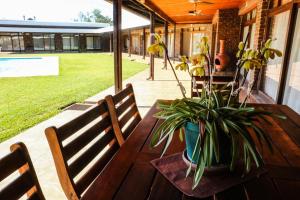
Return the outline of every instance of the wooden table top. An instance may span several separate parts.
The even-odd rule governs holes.
[[[157,200],[171,200],[192,199],[189,197],[185,196],[155,170],[149,162],[154,159],[160,157],[162,150],[162,146],[152,149],[148,146],[153,132],[162,122],[152,116],[158,111],[154,104],[151,109],[110,162],[88,189],[82,198],[86,200],[107,200],[111,199],[130,200],[150,199]],[[287,120],[274,119],[272,125],[266,124],[261,124],[272,140],[274,145],[274,155],[266,149],[260,149],[269,172],[261,177],[234,187],[224,192],[217,194],[209,199],[216,199],[220,200],[228,199],[233,200],[238,199],[258,200],[263,199],[267,200],[272,199],[300,199],[300,116],[288,107],[281,105],[257,105],[267,110],[287,116]],[[166,154],[168,155],[180,152],[185,148],[185,145],[175,138]]]

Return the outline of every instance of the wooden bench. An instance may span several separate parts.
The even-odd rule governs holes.
[[[11,153],[0,159],[0,182],[7,178],[15,172],[18,171],[20,175],[5,186],[0,190],[0,200],[20,199],[25,195],[27,195],[27,199],[32,200],[43,200],[45,199],[40,186],[31,160],[28,151],[26,147],[23,143],[17,143],[10,146]]]
[[[59,179],[64,192],[69,200],[80,199],[83,193],[100,173],[118,150],[119,146],[114,133],[110,116],[108,110],[106,101],[101,100],[98,104],[94,105],[88,109],[82,114],[71,121],[59,127],[50,127],[45,130],[47,138],[54,160]]]

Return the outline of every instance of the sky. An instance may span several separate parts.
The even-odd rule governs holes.
[[[112,4],[109,3],[103,0],[0,0],[1,4],[0,9],[0,19],[13,20],[23,20],[23,15],[27,18],[32,18],[35,16],[38,21],[63,22],[68,22],[73,21],[77,18],[80,11],[84,12],[91,11],[96,8],[101,10],[103,15],[108,16],[112,18]],[[148,22],[148,20],[135,15],[123,9],[122,16],[122,24],[125,26],[132,24],[134,22],[137,26]]]

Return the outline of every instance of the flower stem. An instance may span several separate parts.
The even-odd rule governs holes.
[[[173,73],[177,82],[179,87],[180,87],[181,92],[184,98],[186,98],[185,92],[186,93],[185,89],[181,82],[179,80],[174,68],[168,55],[168,50],[164,44],[163,47],[165,50],[165,54],[168,61],[171,67]]]

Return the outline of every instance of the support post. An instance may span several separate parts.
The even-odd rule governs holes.
[[[150,12],[150,41],[151,45],[154,44],[154,40],[155,26],[155,14],[152,12]],[[152,54],[150,54],[150,75],[148,79],[149,80],[154,80],[154,55]]]
[[[185,29],[181,28],[180,33],[180,56],[184,55],[183,54],[183,42],[184,44],[183,40],[184,34],[184,30]]]
[[[118,91],[122,90],[122,54],[121,35],[121,16],[122,12],[121,8],[122,4],[122,0],[113,0],[113,24],[114,28],[113,35],[113,40],[114,60],[114,77],[115,89],[115,93],[120,92]]]
[[[174,31],[173,44],[173,61],[175,64],[175,58],[176,46],[175,48],[176,44],[176,24],[174,24]]]
[[[132,49],[132,40],[131,35],[131,31],[129,28],[128,33],[128,42],[129,40],[128,49],[128,56],[131,57]]]
[[[166,46],[167,48],[168,46],[168,23],[169,22],[165,21],[164,26],[164,42]],[[167,57],[165,53],[164,56],[164,69],[167,69]]]
[[[143,45],[142,44],[143,51],[143,59],[145,59],[146,53],[146,31],[144,27],[143,30],[143,41],[142,39]]]

